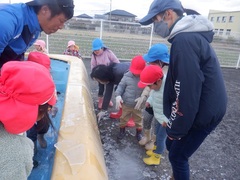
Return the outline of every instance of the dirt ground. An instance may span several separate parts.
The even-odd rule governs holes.
[[[228,106],[226,114],[224,118],[215,131],[214,130],[190,159],[191,179],[196,180],[233,180],[240,179],[240,107],[240,69],[222,68],[223,75],[224,77],[228,95]],[[126,137],[120,141],[116,137],[119,131],[118,125],[119,120],[108,118],[104,118],[99,124],[99,128],[103,145],[105,159],[109,176],[109,180],[158,180],[168,180],[171,174],[171,167],[168,158],[168,153],[166,149],[159,166],[148,166],[143,163],[142,158],[146,157],[144,148],[139,145],[135,137],[135,128],[128,128]],[[97,102],[96,104],[98,88],[97,83],[89,78],[90,86],[94,104],[97,108]],[[84,63],[90,75],[90,60],[85,58]],[[114,111],[114,108],[109,108],[109,112]],[[112,99],[114,102],[114,97]]]

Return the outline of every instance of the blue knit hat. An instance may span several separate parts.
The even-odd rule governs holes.
[[[169,60],[168,47],[164,44],[159,44],[161,43],[153,45],[149,50],[148,53],[143,56],[143,57],[145,61],[150,63],[151,62],[155,62],[153,61],[159,60],[167,64],[169,64]]]
[[[139,21],[140,24],[144,25],[148,25],[152,23],[153,23],[152,17],[153,18],[154,17],[158,14],[165,11],[166,10],[171,9],[175,10],[179,10],[183,12],[184,12],[183,8],[180,1],[178,0],[154,0],[151,5],[149,9],[148,14]]]
[[[92,51],[98,50],[104,47],[106,46],[104,45],[102,40],[99,38],[95,38],[92,43]]]

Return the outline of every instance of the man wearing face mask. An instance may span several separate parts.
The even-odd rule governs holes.
[[[174,180],[188,180],[190,177],[188,160],[191,156],[198,148],[204,140],[216,127],[222,119],[226,111],[227,101],[227,97],[224,83],[218,59],[210,43],[213,41],[213,24],[195,11],[191,10],[186,10],[186,14],[195,13],[191,15],[183,16],[184,10],[179,0],[154,0],[151,5],[148,14],[138,22],[143,25],[147,25],[154,23],[154,32],[164,38],[168,37],[168,40],[171,44],[169,68],[165,85],[164,94],[164,114],[169,120],[167,131],[168,137],[166,141],[166,145],[169,152],[169,160],[172,166]]]

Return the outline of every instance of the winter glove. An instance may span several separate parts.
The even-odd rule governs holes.
[[[104,110],[101,110],[97,115],[97,120],[98,122],[105,117],[108,116],[108,112]]]
[[[139,110],[143,109],[144,106],[147,99],[147,97],[145,96],[141,96],[136,99],[135,100],[136,104],[134,108],[134,109]]]
[[[122,106],[123,101],[121,96],[117,96],[116,99],[116,105],[115,109],[118,110],[123,107]]]

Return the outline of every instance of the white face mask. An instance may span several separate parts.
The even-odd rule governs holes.
[[[160,22],[154,22],[154,32],[158,35],[164,38],[167,38],[165,37],[169,36],[170,32],[168,26],[168,24],[162,20],[164,20],[164,16],[166,15],[164,15]]]

